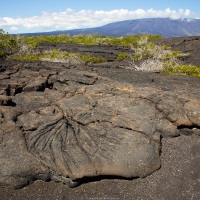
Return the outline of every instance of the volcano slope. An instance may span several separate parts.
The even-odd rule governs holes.
[[[199,152],[200,146],[200,79],[186,76],[170,76],[162,74],[140,72],[119,68],[117,63],[106,63],[96,66],[73,66],[61,63],[35,62],[3,61],[1,65],[0,84],[0,167],[0,194],[3,199],[98,199],[104,198],[113,199],[199,199],[200,175],[200,156]],[[72,189],[65,186],[73,187],[78,186]]]

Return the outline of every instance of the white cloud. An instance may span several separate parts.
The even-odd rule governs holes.
[[[156,17],[182,18],[188,17],[194,14],[188,9],[172,10],[168,8],[164,10],[157,10],[151,9],[147,10],[139,9],[131,11],[132,10],[121,9],[117,10],[105,11],[101,10],[97,11],[85,10],[75,11],[69,8],[65,11],[59,12],[42,12],[40,16],[35,16],[27,18],[12,18],[6,17],[0,18],[0,28],[6,28],[13,31],[20,30],[26,30],[26,32],[30,32],[37,29],[42,31],[57,30],[65,30],[70,29],[95,27],[103,25],[109,23],[117,21],[127,20],[132,19]]]
[[[15,26],[12,26],[8,28],[12,31],[16,31],[20,29],[19,28]]]

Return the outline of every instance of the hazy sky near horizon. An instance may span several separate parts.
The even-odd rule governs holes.
[[[163,17],[176,18],[200,18],[200,0],[134,0],[103,0],[99,1],[91,0],[50,0],[34,0],[30,1],[26,0],[7,0],[1,2],[0,11],[0,28],[11,33],[37,32],[83,28],[95,27],[107,24],[112,22],[119,21],[142,18]]]

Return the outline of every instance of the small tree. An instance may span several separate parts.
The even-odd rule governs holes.
[[[7,33],[5,33],[1,28],[0,31],[0,60],[2,60],[6,58],[7,56],[12,54],[16,52],[18,48],[18,45],[17,38]]]

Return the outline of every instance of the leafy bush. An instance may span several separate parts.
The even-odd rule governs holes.
[[[136,53],[132,56],[132,60],[139,61],[148,59],[153,57],[153,55],[150,50],[146,49],[136,49]]]
[[[7,56],[12,54],[17,51],[18,47],[18,45],[17,38],[8,34],[9,33],[5,33],[1,28],[0,31],[0,59],[5,59]]]
[[[128,53],[119,53],[117,57],[117,60],[121,61],[129,57]]]
[[[171,63],[169,64],[165,63],[165,66],[163,68],[163,72],[171,75],[188,75],[198,77],[200,77],[200,68],[197,67],[193,65],[178,65],[175,63]]]
[[[79,56],[80,58],[84,63],[84,64],[88,65],[86,64],[95,63],[100,63],[108,61],[107,60],[107,59],[100,57],[93,56],[84,54],[77,54],[78,58]]]

